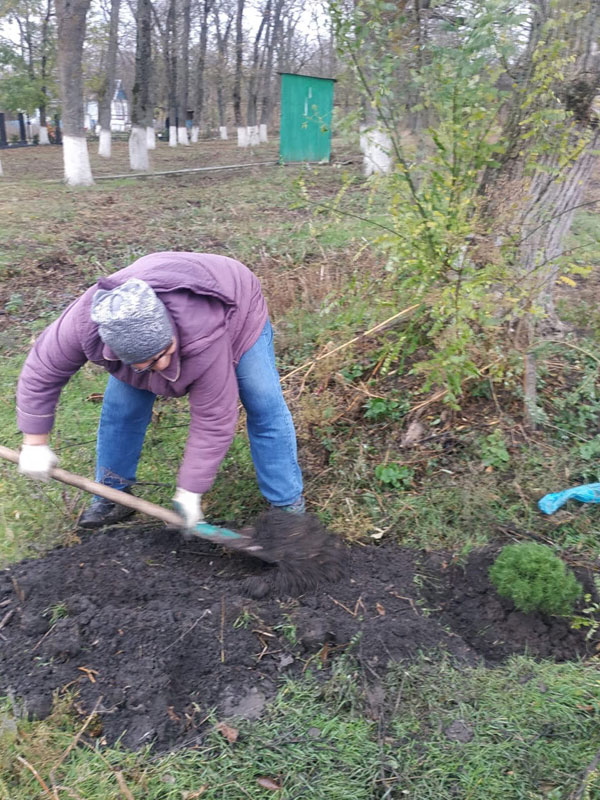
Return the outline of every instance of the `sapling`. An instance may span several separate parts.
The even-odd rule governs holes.
[[[582,594],[582,586],[560,558],[548,546],[532,542],[504,546],[489,572],[491,581],[500,595],[511,599],[517,609],[526,613],[537,611],[553,615],[563,615],[572,613],[575,602]]]

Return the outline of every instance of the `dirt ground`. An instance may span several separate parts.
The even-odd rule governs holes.
[[[279,154],[279,140],[252,148],[238,148],[236,140],[232,138],[226,141],[216,140],[202,140],[197,144],[186,147],[170,148],[166,142],[157,141],[157,148],[150,152],[151,172],[178,169],[193,169],[238,164],[256,163],[266,161],[277,161]],[[4,175],[3,183],[36,180],[63,180],[62,147],[51,145],[7,148],[0,151]],[[94,178],[112,175],[133,175],[130,167],[127,141],[113,140],[111,159],[97,156],[98,142],[90,139],[88,146],[91,167]],[[36,163],[32,169],[32,157]]]
[[[466,666],[482,662],[492,666],[513,652],[565,660],[586,654],[585,635],[570,629],[566,621],[516,612],[510,603],[497,597],[486,576],[493,554],[489,551],[473,553],[465,565],[449,564],[442,555],[421,554],[391,546],[357,546],[349,548],[344,576],[294,598],[279,593],[275,568],[244,556],[227,554],[210,543],[185,541],[179,534],[158,527],[136,526],[85,534],[79,543],[12,566],[0,573],[0,693],[9,695],[32,716],[43,717],[49,712],[53,691],[76,690],[81,715],[97,710],[96,735],[134,749],[151,742],[160,750],[199,742],[213,709],[218,719],[257,718],[283,675],[297,676],[311,668],[326,676],[333,661],[343,653],[351,653],[362,666],[367,681],[379,682],[390,662],[409,661],[421,652],[444,650]],[[257,581],[267,583],[271,590],[258,601],[250,596]]]

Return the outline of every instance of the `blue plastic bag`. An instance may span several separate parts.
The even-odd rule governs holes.
[[[542,512],[549,515],[552,514],[566,503],[570,499],[574,499],[584,503],[600,503],[600,483],[592,483],[574,487],[561,491],[547,494],[538,501],[538,506]]]

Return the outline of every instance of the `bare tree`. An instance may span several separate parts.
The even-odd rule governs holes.
[[[177,90],[178,92],[178,106],[179,116],[177,126],[178,143],[182,145],[189,145],[189,141],[187,129],[187,119],[189,84],[189,44],[190,32],[191,0],[182,0],[181,11],[181,27],[180,52],[178,76],[179,78]]]
[[[233,11],[228,10],[225,22],[225,27],[223,32],[221,28],[220,11],[218,8],[215,13],[215,26],[217,41],[218,56],[217,63],[218,72],[217,87],[217,97],[219,128],[219,134],[221,139],[227,139],[227,121],[224,82],[226,74],[228,41],[234,17]]]
[[[155,22],[161,38],[165,73],[169,129],[169,146],[177,147],[177,117],[178,113],[177,102],[177,62],[176,39],[176,0],[169,0],[165,25],[163,26],[154,5],[153,9]]]
[[[136,53],[135,76],[132,94],[132,100],[131,119],[132,125],[129,143],[130,169],[145,171],[149,170],[148,145],[147,130],[152,114],[150,103],[151,63],[151,11],[150,0],[138,0],[136,14],[137,31],[136,36]]]
[[[109,159],[111,155],[111,107],[115,89],[115,75],[118,40],[118,31],[120,7],[120,0],[112,0],[110,8],[110,15],[107,50],[105,68],[101,84],[98,91],[98,122],[100,130],[99,135],[99,145],[98,154]]]
[[[261,68],[264,55],[264,49],[260,50],[261,41],[266,35],[271,22],[272,0],[266,0],[266,2],[254,40],[252,55],[249,71],[247,97],[247,112],[246,116],[247,128],[247,144],[253,146],[259,144],[259,130],[257,122],[257,110]]]
[[[282,13],[287,0],[275,0],[274,4],[272,21],[269,27],[265,41],[265,49],[266,53],[262,77],[262,99],[259,137],[261,141],[266,142],[268,137],[268,126],[270,125],[273,105],[272,82],[275,50],[280,41],[283,28],[282,23]]]
[[[62,104],[63,136],[63,156],[65,181],[70,185],[88,185],[93,183],[84,125],[82,56],[86,25],[86,18],[91,0],[56,0],[58,60],[59,79]]]
[[[52,5],[52,0],[47,0],[45,11],[42,21],[40,53],[40,72],[42,101],[39,106],[40,123],[39,128],[39,144],[44,145],[49,144],[49,140],[46,115],[48,90],[47,89],[48,71],[50,56],[50,20],[53,14]]]
[[[200,33],[196,71],[196,87],[193,120],[192,141],[197,142],[201,125],[203,108],[204,108],[205,80],[205,73],[208,37],[209,16],[214,4],[214,0],[201,0],[200,7]],[[215,16],[217,27],[218,29],[219,22],[218,9]]]
[[[233,101],[234,121],[237,128],[238,136],[238,145],[246,146],[247,142],[247,135],[245,127],[242,123],[241,98],[242,71],[243,63],[243,24],[244,4],[245,0],[237,0],[236,21],[235,58],[235,67],[233,89]]]

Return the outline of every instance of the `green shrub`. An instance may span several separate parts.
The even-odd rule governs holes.
[[[574,603],[582,593],[582,586],[560,558],[547,546],[533,542],[505,546],[489,571],[491,581],[500,595],[511,599],[517,609],[524,612],[539,611],[549,614],[568,614],[573,611]]]

